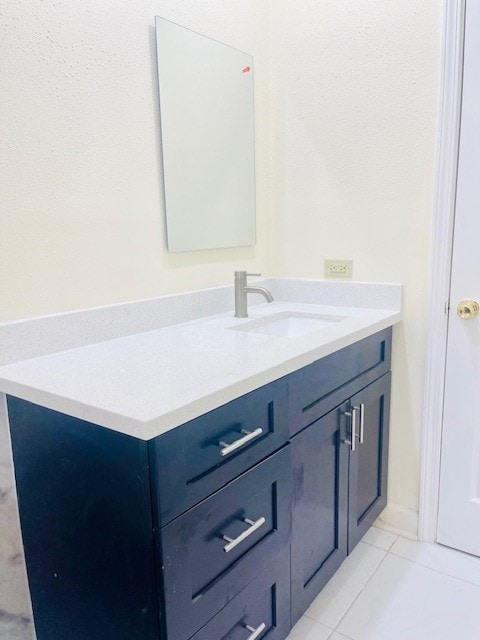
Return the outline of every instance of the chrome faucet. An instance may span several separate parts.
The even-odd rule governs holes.
[[[273,297],[267,289],[260,287],[247,286],[247,276],[260,276],[260,273],[250,274],[245,271],[235,271],[235,317],[240,318],[248,317],[247,308],[247,293],[257,293],[263,295],[268,303],[273,302]]]

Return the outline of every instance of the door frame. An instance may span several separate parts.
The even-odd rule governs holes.
[[[419,522],[418,539],[425,542],[436,542],[437,531],[444,393],[445,389],[446,355],[451,273],[459,146],[463,69],[466,0],[444,0],[439,116],[439,125],[434,213],[432,234],[429,291],[429,315],[427,325],[427,343],[421,460]]]

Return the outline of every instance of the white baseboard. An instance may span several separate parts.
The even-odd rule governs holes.
[[[399,505],[389,503],[385,509],[374,524],[378,528],[383,529],[404,537],[416,540],[418,535],[418,512]]]

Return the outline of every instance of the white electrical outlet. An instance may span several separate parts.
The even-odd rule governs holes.
[[[325,259],[324,262],[324,276],[330,278],[351,278],[353,274],[353,260]]]

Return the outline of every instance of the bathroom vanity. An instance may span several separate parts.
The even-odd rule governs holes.
[[[163,363],[152,351],[164,332],[167,345],[182,328],[176,327],[132,338],[77,349],[1,368],[1,386],[6,392],[24,546],[38,640],[256,640],[282,640],[385,507],[386,495],[392,326],[400,314],[377,312],[378,318],[340,340],[340,325],[291,339],[247,331],[225,315],[185,325],[183,348],[190,349],[187,326],[203,335],[203,348],[208,330],[220,331],[230,345],[229,357],[241,348],[237,359],[249,380],[235,380],[223,345],[216,354],[191,354],[191,360],[178,365],[174,379],[162,386],[151,380],[159,398],[177,408],[142,423],[131,407],[141,410],[142,396],[152,398],[152,389],[131,388],[130,373],[135,362],[139,378],[154,364],[172,371],[168,354]],[[224,384],[205,400],[204,386],[215,388],[217,373],[212,362],[223,359]],[[110,378],[82,378],[93,362],[111,369]],[[267,313],[286,314],[284,306],[261,305],[252,322],[261,324]],[[83,404],[61,385],[81,384]],[[118,414],[108,406],[109,389],[118,394]],[[115,347],[120,365],[115,370],[105,353]],[[294,306],[296,315],[310,315],[314,305]],[[91,400],[97,385],[105,406]],[[184,386],[183,404],[173,397],[175,390]],[[39,390],[42,372],[51,379]],[[194,392],[203,401],[187,402]],[[194,366],[197,355],[205,366]],[[160,414],[151,404],[149,415]],[[64,380],[70,366],[72,380]]]

